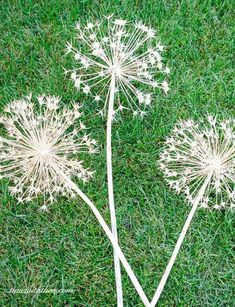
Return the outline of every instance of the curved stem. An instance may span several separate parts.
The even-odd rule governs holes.
[[[115,84],[115,72],[112,75],[110,86],[109,103],[108,109],[107,128],[106,150],[107,168],[108,192],[109,205],[111,221],[111,229],[114,236],[118,243],[118,238],[116,218],[115,208],[114,201],[113,184],[112,163],[112,145],[111,141],[112,137],[112,124],[114,108]],[[113,252],[114,256],[114,261],[115,275],[117,295],[117,307],[123,307],[123,294],[122,289],[121,270],[120,261],[116,251],[115,252],[115,248]]]
[[[153,298],[151,302],[150,307],[154,307],[157,303],[160,297],[168,278],[177,256],[182,244],[188,229],[190,225],[195,213],[200,201],[201,200],[210,181],[212,174],[212,173],[207,176],[207,177],[204,182],[204,183],[199,191],[192,208],[188,216],[181,232],[178,239],[171,257],[166,268]]]
[[[90,208],[94,214],[101,226],[107,236],[112,244],[118,256],[126,271],[136,290],[143,302],[145,306],[149,306],[151,304],[150,303],[143,290],[139,282],[130,266],[123,253],[116,239],[109,228],[107,224],[100,213],[96,207],[92,202],[77,186],[70,178],[63,173],[61,171],[61,174],[69,185],[85,202]]]

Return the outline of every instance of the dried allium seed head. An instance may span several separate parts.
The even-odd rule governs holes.
[[[218,122],[216,118],[212,116],[208,116],[207,120],[197,123],[192,120],[182,121],[176,125],[171,136],[166,141],[166,147],[160,157],[160,166],[170,186],[175,189],[178,193],[182,191],[186,194],[188,201],[194,202],[201,187],[209,174],[213,173],[200,204],[201,207],[209,207],[219,209],[228,207],[235,208],[235,120],[229,120]]]
[[[75,128],[71,127],[81,115],[78,104],[74,104],[72,109],[64,108],[59,110],[59,98],[42,96],[37,98],[38,102],[38,113],[36,110],[30,96],[25,99],[14,101],[5,108],[5,115],[1,117],[0,122],[4,129],[4,133],[0,139],[0,176],[9,178],[13,185],[10,189],[11,193],[16,196],[19,202],[26,201],[30,201],[36,196],[43,195],[45,201],[53,202],[55,194],[72,195],[74,193],[62,175],[64,174],[70,177],[74,176],[86,181],[92,176],[92,171],[83,167],[83,162],[72,158],[75,155],[84,152],[94,153],[96,141],[91,139],[82,131],[86,127],[80,122],[80,128]],[[41,210],[47,209],[45,203]]]
[[[139,22],[133,25],[133,26],[124,20],[118,19],[113,20],[111,15],[102,22],[89,23],[85,26],[80,26],[79,22],[76,27],[78,32],[77,39],[81,48],[78,49],[68,42],[67,47],[67,53],[72,53],[75,59],[78,63],[78,68],[65,71],[70,74],[71,78],[74,82],[75,86],[78,90],[82,90],[86,94],[93,93],[95,102],[103,101],[103,108],[99,113],[102,115],[106,113],[107,95],[110,89],[111,77],[115,73],[116,85],[116,108],[115,112],[130,108],[134,115],[144,115],[145,107],[151,105],[151,94],[142,91],[137,88],[138,84],[146,85],[151,88],[162,88],[166,94],[169,90],[167,81],[163,77],[171,71],[162,62],[162,57],[161,53],[164,48],[156,39],[155,31]],[[126,99],[129,103],[129,106],[124,104]]]

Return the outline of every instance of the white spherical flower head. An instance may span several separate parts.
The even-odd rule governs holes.
[[[200,202],[200,206],[220,209],[228,207],[235,208],[235,120],[227,120],[219,122],[214,116],[208,116],[206,120],[197,123],[192,120],[182,121],[176,125],[171,136],[166,141],[166,147],[160,157],[160,166],[170,186],[175,189],[178,193],[182,191],[186,194],[188,201],[194,203],[203,184],[208,179],[208,183]]]
[[[25,99],[14,101],[5,108],[5,114],[0,119],[0,124],[3,125],[4,130],[3,134],[0,138],[0,176],[8,178],[13,184],[10,188],[11,193],[16,196],[19,202],[30,201],[35,197],[42,195],[44,199],[44,204],[42,210],[47,209],[46,202],[53,202],[55,194],[69,195],[73,197],[73,192],[70,186],[66,181],[64,176],[71,177],[75,176],[86,182],[92,175],[92,171],[84,168],[82,161],[74,160],[74,156],[85,152],[94,153],[96,142],[83,132],[85,126],[80,122],[79,129],[73,126],[81,115],[80,108],[76,103],[71,109],[66,108],[60,109],[59,104],[60,99],[56,97],[49,97],[41,96],[37,98],[38,102],[38,110],[31,100],[31,95]]]
[[[139,85],[144,85],[148,88],[161,88],[166,94],[169,89],[165,76],[171,71],[162,62],[162,52],[164,48],[157,40],[155,31],[139,22],[139,23],[132,24],[122,19],[114,19],[110,16],[105,18],[103,22],[88,23],[84,26],[77,24],[76,28],[78,32],[77,38],[80,48],[78,49],[72,44],[67,44],[67,52],[73,54],[74,58],[77,62],[77,67],[70,70],[66,70],[70,75],[77,89],[81,90],[86,94],[91,93],[95,96],[95,101],[103,101],[103,107],[99,114],[105,114],[106,110],[108,93],[110,93],[110,87],[112,76],[115,76],[115,86],[116,100],[115,113],[128,108],[136,115],[144,115],[145,107],[151,105],[151,94],[139,89]],[[103,98],[98,100],[97,96]]]

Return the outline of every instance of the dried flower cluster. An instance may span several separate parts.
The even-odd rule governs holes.
[[[73,195],[72,190],[64,178],[62,174],[69,176],[75,176],[86,182],[92,175],[92,171],[83,167],[83,162],[73,159],[74,155],[84,152],[95,153],[95,140],[90,139],[89,136],[82,132],[85,128],[81,121],[79,128],[71,127],[81,115],[80,108],[76,103],[71,110],[66,108],[59,110],[59,103],[60,99],[56,97],[37,97],[38,105],[38,113],[30,95],[24,99],[15,101],[9,104],[5,109],[5,115],[0,118],[0,123],[4,128],[4,134],[0,139],[0,176],[9,178],[13,185],[10,189],[11,193],[17,197],[19,202],[30,201],[41,194],[44,198],[44,203],[54,201],[54,194]],[[43,209],[46,209],[46,204],[44,204]]]
[[[170,72],[169,68],[162,63],[162,57],[161,53],[164,48],[156,39],[155,31],[139,22],[135,24],[132,28],[127,21],[120,19],[114,19],[110,16],[105,18],[105,22],[97,22],[93,23],[89,22],[83,27],[78,23],[76,27],[78,32],[77,38],[80,46],[79,50],[71,44],[67,44],[67,53],[73,53],[75,59],[78,63],[78,68],[65,71],[70,74],[77,89],[81,90],[86,94],[95,92],[94,100],[98,103],[103,101],[103,107],[99,113],[103,116],[106,112],[107,100],[109,95],[111,78],[114,73],[116,82],[115,87],[117,96],[116,105],[114,112],[121,111],[128,108],[132,110],[134,115],[144,115],[145,107],[151,105],[151,94],[142,91],[136,87],[139,82],[153,88],[162,88],[166,94],[169,88],[164,76]],[[124,104],[124,100],[129,101],[129,106]],[[102,24],[107,22],[107,26]],[[106,32],[101,29],[107,29]]]
[[[166,140],[166,148],[160,157],[160,166],[164,173],[170,186],[175,189],[178,193],[182,191],[186,194],[188,201],[194,203],[199,190],[208,175],[212,173],[211,179],[203,197],[200,203],[201,207],[220,209],[228,207],[235,208],[235,120],[228,120],[220,122],[214,117],[209,115],[206,121],[202,121],[197,123],[192,120],[182,121],[175,125],[172,136]]]

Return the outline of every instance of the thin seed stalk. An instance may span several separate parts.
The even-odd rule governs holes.
[[[151,302],[150,307],[155,307],[160,297],[164,287],[170,274],[170,273],[180,249],[183,242],[188,229],[194,216],[200,202],[211,179],[213,173],[211,172],[206,178],[204,182],[204,183],[199,191],[191,210],[187,218],[185,223],[179,236],[173,252],[162,277],[154,296]]]
[[[68,176],[61,172],[61,174],[65,180],[70,186],[83,200],[90,208],[98,221],[103,230],[109,239],[116,253],[127,273],[136,290],[139,295],[145,306],[149,306],[151,304],[150,303],[141,286],[135,274],[130,266],[117,241],[106,222],[105,221],[99,211],[89,198],[81,191],[78,187]]]
[[[111,79],[110,87],[109,102],[108,110],[107,127],[106,153],[107,165],[108,194],[111,222],[111,227],[113,235],[118,243],[118,237],[116,217],[115,207],[114,200],[113,183],[112,164],[112,124],[114,109],[115,87],[115,77],[116,79],[115,73],[113,73]],[[123,295],[122,288],[121,269],[120,262],[119,258],[115,249],[113,250],[114,257],[114,261],[115,275],[117,295],[117,307],[123,307]]]

